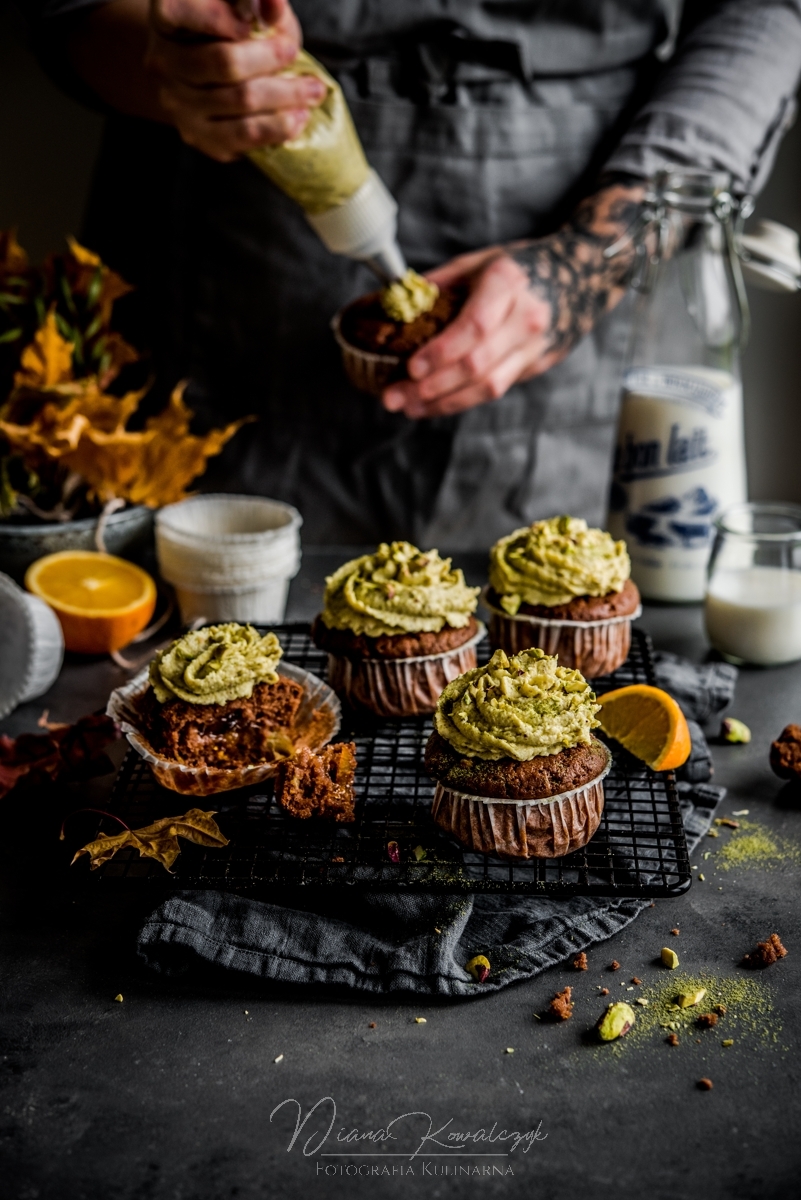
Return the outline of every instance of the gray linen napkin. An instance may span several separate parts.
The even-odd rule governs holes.
[[[138,954],[154,971],[173,976],[203,963],[283,982],[338,985],[378,995],[401,991],[432,995],[471,997],[532,977],[620,931],[651,903],[647,900],[582,897],[566,900],[514,896],[394,895],[326,896],[318,911],[286,907],[220,892],[178,892],[153,913],[138,935]],[[704,720],[731,702],[737,670],[721,664],[699,666],[662,654],[656,671],[660,686],[668,682],[661,668],[669,669],[679,700],[688,716]],[[677,786],[688,844],[692,850],[708,829],[726,790],[705,782],[711,776],[711,758],[700,724],[690,722],[694,750]],[[476,953],[488,957],[492,970],[484,984],[476,984],[464,966]],[[625,870],[626,858],[619,856],[618,865]]]

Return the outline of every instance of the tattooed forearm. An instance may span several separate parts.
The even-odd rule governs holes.
[[[532,287],[551,307],[550,353],[561,358],[591,329],[603,314],[615,306],[625,294],[626,282],[633,264],[635,251],[632,243],[627,243],[611,258],[604,257],[604,250],[622,237],[635,221],[645,194],[645,185],[626,183],[611,185],[584,200],[566,225],[550,236],[524,243],[515,243],[507,248],[510,254],[528,273]]]

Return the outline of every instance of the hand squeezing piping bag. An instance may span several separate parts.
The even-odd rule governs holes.
[[[292,62],[278,74],[285,76],[310,75],[322,81],[328,90],[322,103],[313,109],[305,127],[297,137],[278,145],[260,147],[247,155],[281,190],[302,207],[306,218],[329,251],[366,263],[385,283],[403,277],[407,267],[397,241],[397,203],[375,171],[369,166],[340,86],[324,67],[303,49]],[[252,37],[272,37],[272,29],[264,25],[259,12],[259,0],[230,0],[239,16],[253,23]]]

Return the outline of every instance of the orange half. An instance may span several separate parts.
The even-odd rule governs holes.
[[[89,551],[67,550],[40,558],[28,568],[24,579],[27,589],[47,603],[55,612],[62,626],[67,649],[81,653],[99,654],[118,649],[128,644],[150,622],[156,603],[156,586],[150,575],[134,564],[115,556]]]
[[[682,765],[690,756],[691,740],[687,722],[680,707],[673,697],[663,690],[649,685],[636,684],[611,691],[598,697],[598,702],[601,706],[599,717],[603,731],[621,743],[627,750],[656,771],[673,769]]]

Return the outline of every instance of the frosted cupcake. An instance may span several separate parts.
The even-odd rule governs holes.
[[[419,348],[441,332],[458,314],[468,293],[465,287],[439,289],[435,283],[409,269],[403,278],[383,289],[358,298],[335,316],[331,326],[341,351],[344,369],[352,383],[361,390],[377,395],[392,381],[407,378],[406,362]]]
[[[588,528],[585,520],[560,515],[515,531],[495,544],[490,553],[489,584],[483,598],[491,614],[490,635],[491,644],[513,654],[530,647],[539,647],[550,655],[558,655],[561,665],[578,669],[589,679],[615,671],[627,658],[631,642],[631,623],[641,612],[639,592],[630,578],[631,565],[624,541],[616,541],[602,529]]]
[[[326,580],[324,607],[311,629],[315,643],[329,654],[329,683],[350,702],[382,716],[405,716],[432,712],[445,684],[476,664],[476,646],[484,630],[474,616],[480,589],[466,586],[462,570],[452,568],[450,559],[442,559],[436,549],[424,552],[407,542],[382,543],[374,553],[347,562]]]
[[[435,822],[470,849],[512,857],[559,857],[583,847],[599,826],[604,802],[603,781],[612,760],[606,747],[592,736],[599,708],[594,694],[580,672],[559,665],[556,659],[535,648],[510,657],[498,649],[486,666],[469,671],[445,687],[436,707],[433,731],[425,753],[426,771],[437,782],[432,812]]]

